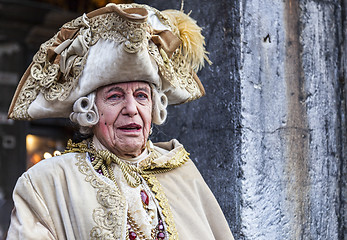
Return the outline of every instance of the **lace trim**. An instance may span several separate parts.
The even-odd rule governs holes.
[[[97,189],[97,194],[96,198],[101,207],[94,209],[92,216],[96,226],[91,229],[90,234],[91,239],[125,239],[126,219],[127,215],[125,198],[121,194],[118,188],[114,189],[100,179],[96,174],[97,174],[88,164],[85,160],[85,154],[76,154],[77,161],[76,165],[81,173],[85,175],[85,180],[90,183],[93,187]]]
[[[124,51],[131,53],[135,53],[146,47],[147,43],[151,36],[146,30],[148,28],[148,24],[146,22],[142,22],[142,23],[126,21],[121,17],[115,13],[108,13],[110,14],[105,14],[94,17],[91,20],[91,29],[92,33],[91,41],[91,45],[94,45],[100,38],[112,40],[116,42],[123,43],[124,41]]]
[[[30,71],[28,77],[25,82],[17,99],[10,117],[17,119],[31,119],[27,111],[28,111],[29,106],[37,97],[39,93],[42,93],[45,99],[51,101],[58,99],[60,101],[65,100],[77,83],[76,79],[78,79],[83,70],[86,61],[87,55],[81,56],[76,55],[69,58],[70,64],[69,72],[62,77],[62,74],[60,70],[60,64],[55,62],[50,62],[48,58],[48,50],[52,48],[58,38],[59,32],[50,39],[41,45],[39,51],[34,55],[32,64],[28,70]],[[86,20],[82,21],[84,15],[64,25],[71,29],[77,29],[86,26]],[[85,42],[89,42],[86,37]],[[84,33],[81,29],[80,33]]]
[[[191,101],[196,99],[202,96],[202,94],[198,84],[194,79],[192,72],[187,65],[184,59],[180,57],[177,49],[169,61],[165,53],[159,51],[157,47],[154,43],[150,42],[148,49],[148,51],[152,57],[153,57],[157,64],[162,77],[171,84],[175,88],[179,88],[184,89],[192,96],[186,101]]]
[[[157,199],[162,210],[162,212],[165,217],[165,222],[167,227],[167,231],[169,234],[169,240],[178,240],[178,232],[177,232],[172,212],[167,198],[166,197],[164,190],[163,190],[161,185],[157,178],[156,179],[155,175],[149,174],[151,175],[143,175],[144,180],[145,179],[149,186],[155,194],[155,198]]]

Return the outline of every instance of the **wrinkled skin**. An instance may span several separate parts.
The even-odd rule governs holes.
[[[118,83],[102,87],[97,90],[95,102],[99,112],[100,120],[93,128],[93,132],[98,139],[107,149],[115,154],[119,157],[126,158],[135,157],[141,154],[147,141],[149,135],[151,124],[152,108],[151,89],[148,83],[142,82],[128,82],[126,83]]]

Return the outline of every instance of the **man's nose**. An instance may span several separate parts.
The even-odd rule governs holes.
[[[122,114],[127,115],[129,115],[131,117],[137,114],[138,113],[137,104],[137,103],[133,96],[128,96],[125,98],[124,105],[124,106],[122,110]]]

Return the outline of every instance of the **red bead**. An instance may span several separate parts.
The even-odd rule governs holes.
[[[138,235],[134,232],[129,232],[129,239],[131,240],[135,240],[137,236]]]
[[[149,198],[147,194],[144,190],[140,190],[142,191],[140,192],[142,201],[147,207],[149,203]]]
[[[161,232],[160,231],[157,235],[157,238],[160,239],[164,239],[165,237],[165,233]]]

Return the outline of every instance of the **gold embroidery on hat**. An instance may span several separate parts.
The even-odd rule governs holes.
[[[204,93],[199,85],[194,78],[194,74],[191,63],[185,59],[180,49],[176,49],[169,61],[164,55],[165,61],[157,46],[150,40],[151,36],[150,28],[146,21],[134,21],[126,20],[118,15],[116,12],[102,14],[91,18],[84,15],[63,25],[62,29],[77,30],[70,41],[64,43],[59,49],[59,53],[55,60],[48,59],[48,50],[52,51],[55,46],[56,42],[60,37],[58,32],[54,37],[42,44],[38,52],[34,56],[29,75],[24,81],[23,86],[19,91],[18,96],[13,104],[13,108],[8,117],[15,119],[25,119],[30,120],[31,118],[27,112],[30,104],[36,99],[40,92],[47,101],[64,101],[70,94],[72,90],[77,84],[86,62],[89,48],[97,42],[100,38],[105,39],[109,39],[123,44],[124,50],[130,53],[134,53],[146,47],[150,54],[154,59],[158,65],[161,76],[175,88],[186,90],[190,96],[185,102],[200,98]],[[132,4],[117,5],[120,9],[133,8],[144,8],[155,13],[158,18],[167,26],[171,26],[167,16],[159,11],[146,5]],[[80,44],[83,51],[80,53],[73,52],[75,48],[68,49],[73,44]]]
[[[190,101],[198,98],[202,96],[202,94],[198,85],[194,79],[189,65],[183,59],[179,57],[178,51],[177,49],[171,58],[171,61],[165,62],[157,47],[154,43],[150,42],[148,50],[150,54],[154,59],[158,65],[161,76],[165,79],[175,88],[179,88],[184,89],[190,93],[191,97],[186,101]]]
[[[124,41],[124,50],[130,53],[135,53],[141,50],[146,46],[150,36],[146,31],[147,27],[147,22],[136,22],[126,21],[121,17],[115,13],[108,13],[91,18],[91,29],[92,33],[91,44],[94,45],[100,38],[112,40],[116,42],[123,43]]]

